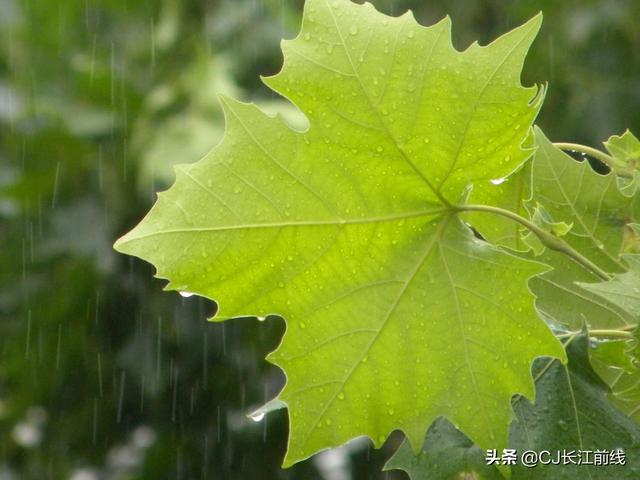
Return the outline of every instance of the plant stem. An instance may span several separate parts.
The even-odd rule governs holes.
[[[453,207],[458,212],[471,211],[484,212],[496,214],[510,219],[522,225],[535,234],[546,247],[552,250],[560,252],[568,256],[585,268],[593,273],[601,279],[607,281],[611,279],[610,275],[573,248],[564,240],[544,230],[527,219],[511,211],[496,207],[485,205],[457,205]]]
[[[631,331],[627,331],[624,326],[622,329],[596,329],[588,330],[589,336],[592,337],[604,339],[633,339],[634,335]],[[577,335],[582,332],[568,332],[568,333],[557,336],[561,338],[573,337]]]
[[[614,158],[607,154],[601,151],[591,147],[579,144],[570,143],[562,142],[553,143],[554,146],[563,150],[571,150],[589,155],[590,156],[599,160],[607,165],[611,168],[615,167],[615,162]]]
[[[633,173],[628,170],[628,166],[623,163],[618,161],[613,157],[601,151],[591,147],[579,144],[561,142],[557,142],[552,144],[561,150],[571,150],[585,154],[597,159],[606,165],[611,169],[615,171],[615,173],[622,177],[629,178],[633,178]]]
[[[602,338],[614,338],[631,339],[635,337],[632,332],[622,330],[610,329],[595,329],[593,330],[589,330],[589,335],[593,337]]]

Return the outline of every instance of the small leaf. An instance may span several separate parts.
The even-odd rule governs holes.
[[[532,214],[531,219],[532,222],[543,230],[556,236],[559,237],[565,236],[572,228],[572,224],[568,224],[564,222],[555,222],[543,206],[538,203],[535,207]],[[534,251],[535,255],[541,255],[545,248],[544,246],[537,236],[531,232],[530,232],[523,236],[523,242],[529,246]]]
[[[634,348],[633,343],[638,343],[631,340],[592,340],[592,347],[590,351],[591,361],[594,368],[603,379],[610,385],[612,384],[611,378],[608,374],[603,374],[605,369],[612,368],[615,372],[616,378],[621,371],[628,373],[634,373],[637,368],[632,359],[634,356],[632,352]]]
[[[629,266],[629,270],[624,273],[618,274],[610,281],[598,283],[577,283],[583,288],[600,297],[604,298],[625,310],[638,321],[640,321],[640,255],[624,254],[623,258]]]
[[[592,342],[592,347],[590,351],[591,363],[598,374],[609,386],[611,390],[609,397],[612,403],[640,424],[640,342],[638,338],[639,332],[637,328],[634,332],[634,339],[628,340],[612,340]]]
[[[536,306],[538,310],[548,322],[552,324],[556,323],[573,330],[579,329],[586,323],[590,328],[598,329],[627,327],[636,323],[635,317],[619,306],[602,297],[594,295],[578,284],[596,283],[602,280],[563,254],[547,249],[536,259],[546,264],[554,266],[553,270],[532,278],[529,282],[529,287],[536,296]]]
[[[553,221],[572,224],[572,228],[563,237],[571,246],[605,270],[611,272],[622,272],[626,267],[620,258],[627,221],[633,216],[634,199],[625,196],[618,190],[615,174],[601,175],[595,172],[587,162],[577,162],[554,146],[540,130],[536,128],[535,136],[538,147],[534,156],[533,165],[532,196],[529,203],[534,209],[537,204],[542,204]],[[593,295],[583,288],[583,284],[601,281],[598,277],[583,268],[562,254],[546,250],[537,260],[553,266],[553,270],[531,280],[530,287],[537,298],[536,305],[546,319],[578,330],[585,322],[592,328],[617,328],[633,324],[637,321],[634,316],[612,302]]]
[[[612,391],[610,395],[611,401],[622,411],[632,418],[636,423],[640,424],[640,369],[637,369],[631,373],[620,371],[615,379],[610,383]]]
[[[595,172],[586,161],[578,162],[554,146],[544,135],[541,130],[536,128],[535,134],[537,149],[534,155],[532,178],[532,195],[530,205],[542,204],[555,221],[574,225],[564,239],[574,248],[607,271],[622,271],[618,256],[621,254],[625,226],[632,217],[632,199],[623,195],[618,188],[615,174],[602,175]]]
[[[640,141],[627,129],[621,136],[615,135],[611,136],[607,141],[603,142],[606,149],[614,158],[619,164],[630,167],[631,169],[638,170],[640,169]]]

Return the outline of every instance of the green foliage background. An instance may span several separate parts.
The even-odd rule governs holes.
[[[276,73],[281,65],[279,38],[291,38],[298,27],[302,2],[289,0],[165,1],[129,2],[122,0],[0,0],[0,403],[0,478],[72,478],[90,470],[107,478],[339,478],[328,472],[329,458],[309,460],[282,472],[280,467],[286,444],[286,413],[272,414],[258,424],[245,418],[245,413],[274,395],[284,382],[279,371],[262,360],[276,345],[284,327],[279,322],[208,324],[204,320],[213,305],[161,292],[149,266],[117,254],[110,249],[114,239],[135,224],[154,201],[155,193],[173,181],[171,165],[195,161],[219,140],[224,126],[215,93],[228,93],[280,111],[297,122],[296,114],[260,84],[258,76]],[[404,1],[378,0],[373,3],[385,13],[399,14],[412,7],[419,22],[429,25],[448,13],[453,17],[455,46],[462,49],[477,38],[483,44],[542,10],[546,19],[525,67],[524,85],[548,80],[550,87],[538,124],[556,140],[595,144],[628,127],[638,133],[640,122],[640,34],[635,19],[640,18],[640,4],[635,1]],[[393,437],[381,453],[358,445],[345,455],[343,469],[348,478],[403,478],[401,473],[380,473],[383,463],[401,439]]]

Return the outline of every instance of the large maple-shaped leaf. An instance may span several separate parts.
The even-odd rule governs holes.
[[[278,399],[289,408],[290,436],[285,466],[359,435],[369,435],[379,446],[393,429],[401,428],[418,449],[429,424],[443,414],[483,447],[505,445],[513,393],[534,394],[529,365],[539,355],[563,356],[563,350],[544,324],[537,320],[526,281],[545,267],[513,256],[475,238],[449,204],[459,200],[470,183],[481,193],[491,179],[505,177],[522,163],[529,153],[520,147],[542,102],[536,88],[522,88],[519,78],[524,56],[539,27],[540,16],[483,48],[475,44],[461,54],[452,48],[448,18],[429,28],[420,27],[409,14],[393,19],[376,12],[372,6],[340,1],[308,0],[301,33],[295,40],[284,43],[285,65],[281,73],[265,82],[295,103],[309,118],[309,130],[301,132],[247,104],[222,99],[228,127],[222,143],[199,163],[178,168],[176,184],[162,195],[144,221],[115,244],[118,250],[147,259],[157,266],[157,276],[171,280],[168,287],[219,299],[219,319],[251,315],[281,314],[288,325],[281,346],[268,358],[286,372],[287,382]]]

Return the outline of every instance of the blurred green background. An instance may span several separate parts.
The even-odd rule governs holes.
[[[381,467],[401,438],[394,434],[381,451],[374,451],[366,440],[317,456],[285,471],[279,468],[286,446],[287,412],[274,412],[258,423],[245,415],[277,393],[284,381],[281,371],[262,360],[278,343],[284,325],[275,319],[262,323],[250,320],[211,325],[204,319],[213,312],[214,304],[165,292],[148,264],[114,253],[112,242],[141,219],[158,192],[173,182],[172,164],[196,161],[220,140],[224,126],[216,95],[221,92],[258,103],[269,111],[281,111],[292,123],[301,122],[297,112],[262,85],[258,76],[276,73],[281,63],[279,39],[296,36],[303,0],[0,0],[0,479],[358,479],[407,478],[401,473],[380,473]],[[461,49],[477,38],[483,44],[543,10],[544,27],[531,52],[524,74],[524,84],[549,82],[549,95],[538,122],[552,139],[594,145],[626,128],[640,134],[640,3],[636,0],[409,1],[373,0],[378,9],[396,16],[411,8],[420,22],[428,25],[448,14],[454,19],[454,44]]]

